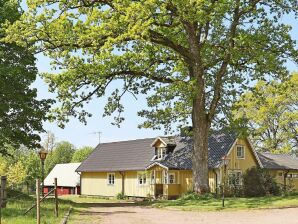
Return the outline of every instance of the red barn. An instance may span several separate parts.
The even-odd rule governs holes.
[[[43,190],[45,194],[49,192],[50,190],[54,188],[54,178],[57,178],[57,182],[58,192],[59,195],[72,194],[80,194],[80,176],[75,170],[79,167],[81,163],[68,163],[66,164],[57,164],[51,171],[44,181],[44,188]]]

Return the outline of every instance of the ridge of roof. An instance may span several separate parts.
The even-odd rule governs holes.
[[[156,139],[158,137],[149,137],[145,138],[132,139],[128,140],[130,139],[126,140],[114,141],[109,142],[99,143],[95,148],[100,145],[111,144],[118,143],[131,142],[136,141],[140,141],[152,139]]]

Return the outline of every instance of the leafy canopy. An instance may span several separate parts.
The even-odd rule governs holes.
[[[88,146],[84,146],[84,147],[78,149],[74,152],[71,162],[82,162],[90,155],[93,150],[93,148]]]
[[[279,153],[298,152],[298,73],[293,73],[289,79],[284,81],[285,82],[271,81],[269,84],[263,81],[259,81],[251,91],[243,94],[238,102],[236,102],[233,113],[236,121],[240,123],[243,127],[248,128],[248,133],[251,135],[256,148],[262,151],[270,151],[274,153]]]
[[[126,94],[132,94],[135,98],[139,94],[146,94],[150,109],[141,111],[138,114],[148,119],[140,127],[170,129],[172,123],[185,124],[189,121],[194,103],[193,98],[198,97],[200,116],[211,122],[216,114],[224,113],[237,94],[243,91],[251,81],[271,76],[279,79],[288,74],[284,66],[288,58],[298,62],[297,48],[289,33],[291,26],[281,23],[281,17],[285,14],[297,15],[297,0],[291,0],[136,0],[87,0],[82,1],[70,0],[66,1],[58,0],[27,0],[28,10],[11,26],[7,25],[7,42],[15,42],[22,46],[34,43],[31,49],[37,52],[42,52],[51,58],[53,67],[58,72],[44,75],[52,91],[57,91],[62,106],[54,110],[53,117],[59,120],[61,125],[72,116],[76,116],[83,121],[90,115],[83,107],[85,102],[89,102],[94,97],[101,97],[108,93],[107,88],[112,91],[105,106],[104,115],[115,115],[115,124],[121,123],[124,119],[121,115],[124,109],[120,99]]]
[[[0,114],[0,154],[5,154],[7,151],[6,143],[17,147],[23,145],[35,147],[40,139],[36,132],[43,132],[42,123],[45,119],[45,115],[49,108],[48,103],[50,101],[42,100],[38,100],[36,89],[31,88],[32,84],[36,79],[37,70],[35,66],[35,59],[33,54],[29,52],[26,48],[18,46],[14,43],[5,43],[0,41]],[[19,6],[17,1],[0,0],[0,28],[6,21],[13,22],[20,18],[21,14],[19,10]],[[0,29],[0,39],[5,38],[5,33],[3,29]]]
[[[47,174],[53,169],[56,164],[63,163],[67,163],[71,162],[75,150],[74,146],[70,143],[66,141],[62,141],[62,142],[57,143],[56,147],[49,153],[45,161],[45,166],[46,174]]]

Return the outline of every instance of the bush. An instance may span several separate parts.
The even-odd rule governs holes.
[[[116,196],[117,199],[119,200],[123,200],[129,198],[127,196],[121,193],[118,193]]]
[[[250,197],[258,197],[268,195],[279,195],[281,191],[277,184],[273,178],[269,173],[267,170],[258,168],[252,168],[247,170],[245,174],[243,176],[243,192],[245,196]]]
[[[7,198],[10,199],[18,199],[29,200],[33,198],[27,194],[26,194],[19,190],[15,189],[7,188]]]

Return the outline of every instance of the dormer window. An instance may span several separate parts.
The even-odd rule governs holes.
[[[166,147],[160,147],[158,148],[157,149],[157,159],[163,159],[165,157],[166,153]]]

